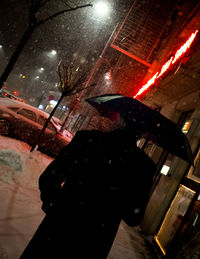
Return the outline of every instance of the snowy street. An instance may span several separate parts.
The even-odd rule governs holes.
[[[18,259],[45,215],[41,209],[40,193],[38,187],[38,177],[52,160],[53,159],[38,151],[34,151],[30,154],[30,146],[20,141],[15,140],[11,138],[0,136],[0,203],[0,259]],[[108,257],[108,259],[136,259],[149,258],[156,259],[155,255],[151,255],[150,251],[147,249],[144,238],[140,232],[139,227],[129,228],[126,224],[122,222],[112,248]]]

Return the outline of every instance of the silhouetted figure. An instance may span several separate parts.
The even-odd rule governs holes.
[[[118,129],[108,132],[102,132],[97,130],[85,131],[78,131],[74,138],[60,153],[57,157],[47,168],[42,174],[39,180],[39,186],[41,191],[42,207],[46,214],[42,222],[21,257],[22,258],[36,259],[40,258],[77,259],[85,258],[90,259],[105,259],[109,253],[121,220],[124,220],[128,225],[133,226],[140,224],[143,217],[146,206],[149,196],[149,192],[155,170],[155,166],[151,159],[140,149],[136,145],[136,133],[133,127],[128,126],[123,128]]]

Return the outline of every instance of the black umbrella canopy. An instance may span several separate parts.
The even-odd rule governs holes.
[[[191,148],[187,138],[183,132],[179,129],[175,123],[153,109],[139,101],[130,97],[123,96],[118,94],[111,94],[98,96],[92,98],[86,99],[87,102],[97,109],[102,116],[110,118],[112,120],[116,120],[116,114],[120,114],[120,115],[134,123],[135,127],[139,130],[144,132],[150,139],[154,143],[161,147],[165,150],[192,164],[193,164],[193,158]]]

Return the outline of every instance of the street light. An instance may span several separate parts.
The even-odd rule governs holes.
[[[23,79],[27,78],[26,77],[24,74],[20,74],[19,77]]]
[[[94,9],[97,14],[101,16],[105,16],[106,15],[109,13],[109,8],[108,4],[102,1],[98,2],[94,7]]]
[[[105,73],[105,76],[104,76],[106,80],[112,80],[111,68],[109,71]]]
[[[58,53],[54,50],[52,50],[51,53],[52,56],[54,56]]]
[[[0,45],[0,49],[3,48],[3,45]]]
[[[54,57],[57,53],[57,51],[55,50],[53,50],[49,52],[48,55],[50,58]]]

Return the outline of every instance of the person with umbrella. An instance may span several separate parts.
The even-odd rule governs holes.
[[[89,99],[87,101],[98,109],[102,115],[107,117],[116,122],[117,128],[109,132],[102,132],[98,130],[84,130],[78,131],[72,141],[65,147],[51,164],[46,169],[39,178],[39,185],[41,193],[41,199],[43,202],[42,208],[46,214],[42,222],[20,258],[64,258],[77,259],[81,258],[94,259],[105,259],[109,253],[117,232],[121,220],[123,220],[130,226],[137,226],[142,220],[149,197],[149,194],[156,168],[153,162],[136,144],[137,140],[146,129],[145,127],[139,127],[134,119],[129,119],[130,111],[126,114],[123,110],[123,105],[118,104],[121,109],[111,109],[93,100]],[[108,95],[107,97],[113,100],[114,95]],[[101,99],[107,100],[105,95]]]

